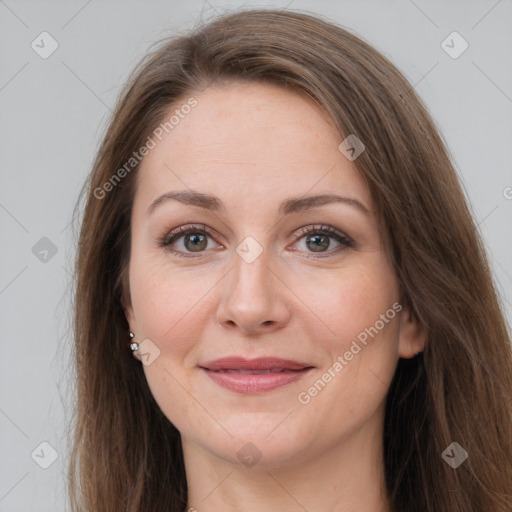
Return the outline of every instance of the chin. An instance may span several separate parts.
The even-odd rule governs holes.
[[[298,439],[294,440],[285,432],[283,436],[277,436],[273,439],[266,438],[266,434],[260,435],[254,433],[250,436],[248,431],[247,436],[238,436],[222,445],[216,444],[208,447],[207,449],[230,464],[234,464],[246,469],[266,469],[280,467],[292,464],[304,449],[304,442]]]
[[[305,429],[297,425],[283,424],[292,418],[285,420],[286,414],[280,413],[276,419],[277,414],[253,413],[251,419],[246,412],[230,419],[225,417],[218,422],[234,437],[231,437],[223,428],[219,427],[216,433],[205,438],[200,432],[193,436],[198,444],[202,445],[204,449],[214,454],[227,462],[249,468],[255,467],[262,468],[275,467],[292,463],[306,448]]]

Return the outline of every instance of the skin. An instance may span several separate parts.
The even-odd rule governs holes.
[[[132,215],[132,241],[129,274],[130,294],[125,300],[125,310],[135,341],[150,340],[153,354],[158,346],[159,354],[144,370],[150,389],[162,411],[181,433],[189,494],[188,507],[200,511],[322,510],[379,512],[389,510],[384,484],[382,437],[385,399],[399,357],[409,358],[424,349],[425,333],[404,307],[337,373],[307,404],[298,402],[298,394],[308,390],[350,347],[353,340],[399,302],[399,287],[374,215],[372,197],[356,166],[337,149],[343,138],[328,115],[306,97],[273,86],[252,83],[216,86],[194,95],[199,104],[146,156],[140,167]],[[231,354],[250,358],[270,356],[310,363],[315,367],[306,377],[273,391],[250,395],[231,392],[214,383],[197,365]],[[360,201],[368,210],[367,214],[348,204],[332,203],[282,217],[277,210],[284,199],[334,192]],[[146,212],[152,202],[164,192],[191,189],[216,196],[225,204],[225,212],[215,212],[172,200],[162,201],[149,216]],[[197,253],[183,235],[167,248],[159,247],[157,238],[190,223],[207,225],[214,233],[203,250]],[[331,237],[323,252],[314,252],[314,234],[296,234],[301,227],[329,225],[354,240],[354,247],[345,247]],[[255,238],[263,252],[250,264],[240,257],[235,248],[248,236]],[[236,453],[250,441],[256,448],[244,448],[262,456],[251,468],[241,462]],[[189,259],[172,254],[170,249],[193,255]]]

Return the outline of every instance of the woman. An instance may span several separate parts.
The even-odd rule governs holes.
[[[122,93],[91,173],[78,251],[75,326],[78,397],[75,437],[70,467],[70,493],[73,511],[279,510],[509,512],[512,508],[512,362],[509,333],[493,285],[485,253],[448,154],[427,111],[407,81],[388,60],[360,39],[327,21],[301,13],[253,10],[224,16],[186,36],[167,41],[140,64]]]

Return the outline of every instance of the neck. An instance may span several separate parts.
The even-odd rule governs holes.
[[[187,477],[188,495],[187,511],[196,512],[254,512],[264,510],[294,510],[346,512],[357,510],[363,512],[390,512],[391,508],[385,488],[382,437],[382,428],[375,428],[375,423],[371,421],[334,446],[313,446],[285,461],[261,462],[249,468],[218,456],[187,440],[183,440],[183,450]]]

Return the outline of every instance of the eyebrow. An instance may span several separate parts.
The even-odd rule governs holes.
[[[280,215],[288,215],[332,203],[344,203],[356,208],[366,215],[370,214],[368,208],[356,199],[334,194],[322,194],[319,195],[287,199],[281,203],[279,210]],[[225,212],[225,207],[221,200],[217,197],[192,190],[181,190],[168,192],[158,197],[152,202],[147,211],[147,215],[151,214],[157,206],[169,200],[175,200],[183,204],[198,207],[217,212]]]

